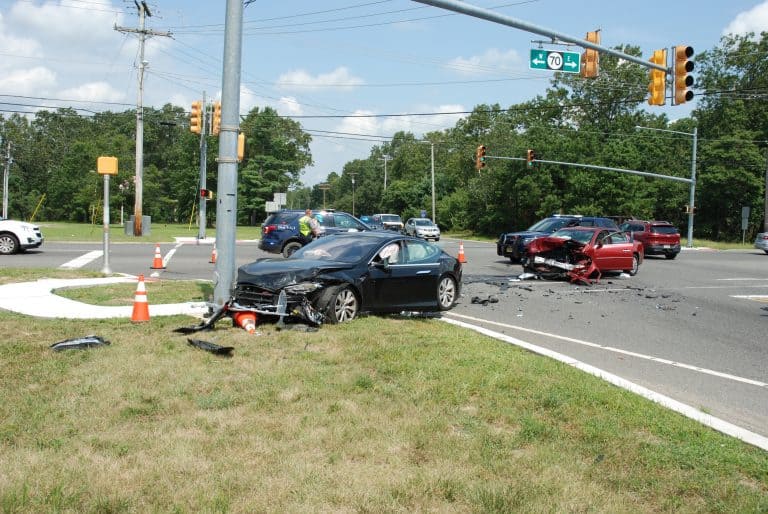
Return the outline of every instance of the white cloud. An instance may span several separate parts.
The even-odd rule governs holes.
[[[768,0],[749,10],[738,14],[726,27],[723,31],[723,35],[732,34],[739,35],[743,35],[749,32],[754,32],[757,36],[763,31],[768,31]]]
[[[77,100],[84,100],[97,102],[101,101],[106,102],[115,102],[124,100],[125,96],[123,92],[115,90],[111,85],[105,82],[92,82],[64,90],[60,94],[62,98]]]
[[[4,94],[27,95],[35,95],[48,90],[56,84],[56,75],[49,69],[42,67],[36,67],[28,69],[11,71],[0,76],[0,89]]]
[[[314,76],[303,70],[297,70],[282,74],[277,81],[277,87],[286,90],[301,90],[325,88],[349,89],[364,83],[363,79],[353,76],[346,67],[339,67],[329,73],[322,73]]]
[[[490,73],[502,71],[509,71],[520,67],[522,60],[519,54],[516,50],[501,51],[495,48],[487,49],[482,55],[472,56],[468,58],[460,57],[456,57],[447,64],[447,67],[463,75],[475,74],[479,72]]]
[[[277,109],[280,114],[289,115],[300,115],[304,112],[302,106],[295,97],[281,97],[279,101]]]

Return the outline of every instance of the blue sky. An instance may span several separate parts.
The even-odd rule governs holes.
[[[266,104],[295,119],[313,136],[312,151],[315,163],[302,177],[308,185],[321,181],[331,172],[341,172],[345,161],[367,157],[372,145],[402,129],[420,134],[453,126],[460,115],[411,116],[407,114],[471,111],[475,105],[497,103],[504,107],[531,99],[546,90],[552,73],[528,69],[528,53],[540,36],[406,0],[255,0],[244,9],[241,112]],[[41,107],[71,106],[84,112],[130,109],[137,99],[137,37],[114,30],[115,25],[136,29],[138,21],[134,2],[125,0],[0,0],[0,111],[29,112]],[[715,47],[723,34],[768,31],[768,0],[705,1],[654,1],[474,0],[468,3],[564,34],[583,38],[586,32],[600,28],[603,46],[630,44],[640,46],[646,59],[656,49],[687,43],[698,52]],[[225,1],[155,0],[147,2],[153,16],[147,20],[147,29],[171,33],[171,37],[152,37],[146,44],[145,104],[159,107],[168,102],[188,108],[205,91],[209,98],[220,96]],[[650,110],[664,110],[671,119],[689,114],[696,101],[681,107],[646,107]]]

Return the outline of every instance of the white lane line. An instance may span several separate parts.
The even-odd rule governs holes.
[[[448,315],[465,319],[478,323],[485,323],[502,327],[544,336],[581,345],[613,352],[641,359],[668,365],[730,380],[760,387],[768,387],[768,383],[716,371],[670,360],[634,352],[577,339],[517,326],[496,322],[450,312]]]
[[[87,253],[75,259],[69,261],[59,266],[60,269],[77,269],[82,267],[86,265],[96,259],[102,257],[104,251],[100,250],[96,250]]]
[[[634,383],[615,375],[567,356],[482,327],[443,317],[442,321],[469,329],[504,342],[515,345],[537,354],[549,357],[593,375],[612,384],[639,395],[656,403],[727,435],[731,436],[762,449],[768,451],[768,438],[705,413],[688,405]]]
[[[724,278],[720,279],[715,279],[718,281],[763,281],[768,280],[768,278]]]

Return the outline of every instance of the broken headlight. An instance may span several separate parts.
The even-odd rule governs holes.
[[[287,286],[283,289],[287,294],[295,295],[296,294],[305,294],[310,293],[319,289],[323,287],[322,284],[314,282],[305,282],[301,283]]]

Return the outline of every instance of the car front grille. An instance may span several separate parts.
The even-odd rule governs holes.
[[[235,291],[235,299],[238,304],[247,307],[256,307],[266,305],[276,305],[278,294],[273,292],[251,284],[237,284]]]

